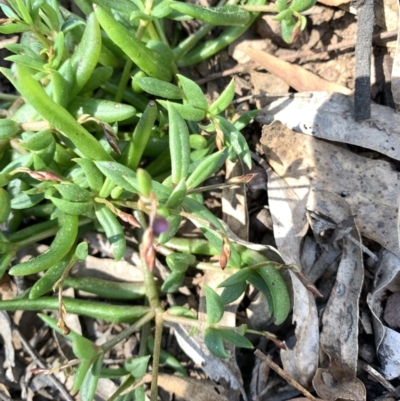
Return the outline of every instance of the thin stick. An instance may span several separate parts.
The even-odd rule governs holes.
[[[322,55],[329,52],[339,50],[344,50],[348,48],[352,48],[355,47],[356,42],[355,38],[350,40],[346,40],[333,45],[326,46],[318,48],[311,50],[307,50],[301,51],[291,54],[284,56],[278,57],[282,60],[289,61],[304,57]],[[381,33],[373,35],[373,41],[379,40],[392,39],[396,39],[398,33],[396,29],[396,31],[381,32]]]
[[[316,398],[302,386],[295,380],[287,374],[287,373],[271,360],[271,357],[264,354],[258,349],[257,349],[254,354],[263,361],[269,366],[283,378],[293,387],[302,393],[304,396],[313,401],[317,401],[318,399]]]
[[[377,371],[369,365],[368,364],[364,364],[362,368],[372,376],[388,390],[395,398],[399,399],[400,397],[400,392],[387,380]]]
[[[47,369],[45,364],[40,356],[37,351],[32,348],[29,343],[22,335],[18,329],[14,325],[13,329],[19,338],[25,350],[32,358],[36,362],[40,368]],[[62,397],[67,401],[74,401],[74,398],[72,398],[63,385],[57,378],[52,375],[49,375],[49,378],[57,389]]]

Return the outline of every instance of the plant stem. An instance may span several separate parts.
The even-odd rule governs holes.
[[[132,60],[128,59],[125,64],[121,79],[120,80],[118,87],[117,92],[114,99],[115,102],[119,102],[122,100],[124,92],[125,89],[129,80],[131,71],[133,64]]]
[[[19,98],[21,97],[17,95],[16,95],[1,93],[0,94],[0,100],[10,101],[14,101],[18,99]]]
[[[102,349],[103,349],[105,353],[109,351],[116,345],[123,340],[128,337],[133,333],[141,328],[145,324],[153,319],[155,315],[155,312],[156,311],[152,310],[138,320],[133,324],[121,332],[113,338],[102,345]]]
[[[15,244],[18,250],[33,244],[41,241],[55,235],[59,230],[59,226],[55,226],[44,231],[31,236],[23,240],[19,241]],[[92,222],[92,220],[88,218],[84,218],[80,220],[79,221],[79,226],[82,226],[88,224]]]
[[[163,313],[164,312],[160,307],[156,313],[156,317],[155,321],[156,325],[155,334],[153,356],[152,372],[151,391],[151,396],[150,401],[157,401],[158,397],[158,382],[159,362],[161,346],[162,335],[163,325],[164,324]]]

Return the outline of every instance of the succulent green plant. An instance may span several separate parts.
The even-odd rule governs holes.
[[[19,94],[0,94],[0,102],[5,116],[0,122],[0,275],[28,276],[40,273],[34,285],[23,295],[8,301],[0,301],[0,310],[61,310],[113,322],[128,323],[127,328],[102,346],[97,346],[84,337],[69,330],[60,314],[58,322],[45,314],[40,315],[47,325],[70,339],[77,363],[73,393],[80,391],[82,401],[93,400],[99,376],[124,377],[124,383],[115,396],[146,373],[150,357],[141,354],[125,363],[123,368],[111,372],[101,364],[104,353],[151,321],[155,322],[155,339],[144,338],[153,357],[152,401],[158,396],[156,383],[159,359],[167,360],[174,369],[182,374],[184,370],[177,361],[160,348],[163,321],[172,321],[196,327],[201,326],[193,311],[181,307],[161,308],[160,297],[179,288],[188,269],[200,266],[198,257],[220,256],[220,266],[209,264],[210,268],[227,268],[233,275],[220,286],[225,288],[221,295],[206,286],[207,322],[203,325],[206,345],[217,357],[229,357],[223,342],[242,347],[253,347],[244,334],[254,331],[246,327],[228,328],[219,325],[225,305],[240,297],[249,282],[264,293],[277,324],[283,323],[290,311],[289,295],[277,265],[260,254],[230,241],[222,223],[203,205],[202,184],[222,167],[226,160],[240,158],[251,168],[250,151],[241,129],[256,114],[252,111],[233,122],[224,115],[234,96],[233,80],[214,103],[209,104],[201,88],[193,81],[178,72],[178,67],[192,65],[211,56],[241,35],[256,18],[257,13],[234,5],[206,9],[195,5],[167,0],[119,0],[98,0],[95,5],[86,0],[74,1],[87,18],[82,18],[59,6],[57,0],[9,0],[0,4],[6,18],[0,27],[1,34],[21,34],[20,43],[8,45],[12,67],[0,69]],[[142,284],[123,283],[106,280],[70,277],[69,272],[73,265],[87,257],[87,244],[81,240],[83,232],[94,227],[103,232],[110,242],[116,261],[125,256],[127,227],[141,227],[138,236],[144,280]],[[164,31],[164,19],[179,21],[194,17],[205,22],[199,31],[173,47],[169,44]],[[53,288],[61,292],[64,285],[96,294],[111,303],[61,298],[50,296]],[[51,239],[49,249],[39,256],[18,264],[12,263],[17,251],[44,239]],[[153,276],[157,245],[163,247],[170,273],[159,290]],[[183,239],[175,237],[183,219],[189,219],[200,228],[206,239]],[[217,39],[198,43],[215,25],[228,26]],[[263,6],[265,0],[249,0],[247,6]],[[135,390],[135,400],[144,399],[143,388]],[[294,3],[289,8],[291,13],[305,10]],[[30,223],[26,228],[22,220],[28,218]],[[125,305],[115,304],[113,300],[125,301]]]

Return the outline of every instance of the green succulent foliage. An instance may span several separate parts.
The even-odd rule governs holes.
[[[85,19],[61,7],[57,0],[44,1],[11,0],[0,3],[0,7],[6,17],[0,28],[0,34],[21,34],[20,43],[9,44],[11,68],[0,69],[19,95],[0,94],[0,106],[6,115],[0,121],[0,277],[7,272],[12,276],[30,276],[36,280],[25,296],[0,303],[0,310],[60,310],[59,299],[51,293],[64,285],[90,293],[103,301],[63,298],[63,305],[68,312],[118,323],[136,324],[157,309],[142,300],[150,297],[145,283],[128,283],[87,276],[75,277],[68,274],[75,264],[87,260],[89,245],[81,236],[91,229],[104,233],[116,261],[127,256],[127,233],[132,237],[133,227],[138,228],[139,243],[151,230],[150,245],[159,244],[169,250],[165,259],[170,273],[160,286],[163,293],[176,292],[204,258],[221,255],[229,245],[231,256],[227,267],[240,269],[221,285],[225,287],[221,295],[205,286],[207,316],[205,343],[212,353],[221,358],[227,358],[224,341],[236,346],[251,348],[251,343],[245,337],[246,330],[220,328],[225,305],[237,299],[245,292],[247,283],[251,283],[266,295],[277,323],[284,321],[290,309],[289,297],[282,278],[272,265],[251,270],[259,261],[244,261],[243,249],[228,241],[224,227],[205,205],[201,194],[205,181],[218,171],[228,158],[234,160],[240,158],[251,168],[250,150],[241,131],[255,115],[252,110],[234,122],[226,115],[236,92],[233,79],[215,103],[209,104],[202,88],[191,79],[178,73],[178,67],[198,62],[214,54],[240,36],[256,18],[257,13],[248,12],[236,5],[208,8],[167,0],[154,1],[151,8],[143,1],[75,0]],[[50,316],[40,315],[46,324],[72,341],[72,349],[79,363],[76,367],[72,393],[80,392],[81,400],[92,401],[101,375],[125,379],[112,400],[147,373],[149,356],[135,357],[113,371],[102,366],[107,347],[98,347],[85,337],[73,332],[65,334]],[[228,26],[215,41],[183,41],[174,47],[169,44],[164,31],[164,19],[179,21],[192,18],[205,22],[204,31],[217,25]],[[172,247],[180,226],[186,218],[195,224],[207,238],[198,249],[192,239],[183,250]],[[279,17],[283,25],[298,24],[302,30],[305,21],[298,14],[309,6],[296,0],[288,7],[284,3]],[[50,245],[47,251],[29,260],[10,266],[18,250],[44,240]],[[149,340],[146,345],[154,355],[153,369],[158,360],[182,374],[187,373],[174,357]],[[168,310],[169,316],[197,323],[196,312],[175,305]],[[134,399],[145,399],[144,386],[135,389]],[[263,5],[266,0],[249,0],[248,5]]]

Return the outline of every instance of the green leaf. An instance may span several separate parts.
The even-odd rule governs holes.
[[[50,196],[47,198],[59,209],[65,213],[78,216],[82,215],[86,215],[91,216],[93,211],[93,202],[89,201],[90,202],[75,202]]]
[[[135,115],[137,110],[132,106],[103,99],[99,99],[79,97],[75,97],[68,105],[68,110],[76,119],[83,115],[87,114],[102,121],[102,122],[111,123],[123,121]]]
[[[185,307],[181,306],[174,306],[168,309],[168,313],[174,316],[180,316],[192,319],[196,319],[197,317],[195,313],[191,310]]]
[[[192,265],[196,262],[196,258],[194,255],[190,254],[180,253],[175,252],[170,254],[166,256],[166,262],[169,268],[174,272],[182,273],[186,272],[186,271],[190,265]]]
[[[208,328],[205,330],[204,339],[205,343],[207,347],[210,351],[211,353],[220,358],[230,358],[230,356],[225,349],[222,336],[219,332],[219,331],[213,328]]]
[[[128,360],[124,363],[124,368],[136,379],[138,379],[142,377],[146,374],[147,368],[151,355],[147,355],[149,356],[144,356],[132,358]]]
[[[208,223],[212,223],[215,227],[221,231],[226,234],[224,229],[220,222],[213,213],[202,204],[195,200],[188,197],[187,196],[182,205],[185,210],[190,213],[202,219],[197,221],[197,219],[188,217],[196,226],[201,228],[202,231],[205,236],[211,243],[214,248],[221,252],[222,244],[222,239],[221,235],[217,233],[214,229],[210,227]]]
[[[80,202],[87,201],[91,199],[91,193],[77,185],[73,184],[66,184],[62,183],[64,184],[55,184],[54,186],[65,200],[74,201]]]
[[[85,261],[88,255],[88,243],[86,242],[82,242],[78,244],[75,251],[75,255],[79,262]]]
[[[259,114],[261,110],[250,110],[241,115],[237,120],[235,120],[233,124],[238,131],[240,131],[244,128]]]
[[[19,193],[16,197],[12,198],[11,203],[11,207],[12,209],[21,210],[29,208],[34,206],[41,202],[44,198],[44,193],[41,193],[33,195],[24,193]]]
[[[200,162],[192,173],[188,178],[186,182],[187,188],[190,189],[195,188],[207,179],[209,178],[221,168],[228,156],[228,149],[225,149],[208,156],[207,156]]]
[[[135,77],[134,79],[135,83],[139,85],[141,89],[150,94],[156,96],[162,97],[168,99],[182,99],[182,93],[181,89],[177,86],[167,82],[160,80],[156,78],[148,77]]]
[[[234,79],[232,79],[227,87],[225,88],[216,101],[215,101],[209,106],[208,111],[210,114],[217,115],[223,112],[231,103],[234,97],[235,93],[235,86]]]
[[[247,285],[246,281],[243,281],[243,282],[227,287],[226,286],[221,294],[221,298],[224,304],[226,305],[236,300],[245,292]]]
[[[72,390],[71,389],[72,394],[76,394],[79,390],[80,389],[85,378],[88,373],[89,369],[91,368],[92,362],[91,360],[87,359],[86,360],[82,360],[77,369],[74,376],[74,380]]]
[[[73,342],[72,347],[72,349],[76,357],[80,359],[91,359],[95,357],[98,352],[98,350],[95,344],[91,341],[85,338],[85,337],[80,336]]]
[[[17,134],[20,130],[18,123],[12,120],[8,119],[0,119],[0,140],[9,138]]]
[[[165,205],[167,208],[172,209],[179,209],[182,204],[186,196],[187,191],[186,189],[186,185],[185,178],[182,178],[175,188],[173,190]]]
[[[185,97],[185,103],[194,107],[205,111],[208,107],[207,99],[204,94],[199,85],[198,85],[193,81],[183,75],[177,74],[179,80]]]
[[[167,106],[169,115],[169,140],[171,159],[172,181],[176,186],[182,179],[186,179],[188,173],[190,162],[190,151],[189,132],[185,122],[177,111],[174,104],[168,102]]]
[[[172,293],[176,291],[182,286],[185,276],[185,274],[183,273],[176,272],[172,272],[165,280],[162,286],[161,287],[161,291],[165,292],[166,293]]]
[[[229,277],[221,283],[218,287],[224,287],[235,286],[242,283],[246,281],[248,277],[251,273],[249,268],[243,268]]]
[[[274,309],[274,304],[272,295],[270,290],[267,284],[257,272],[253,271],[252,270],[250,274],[247,278],[247,281],[256,288],[264,295],[267,300],[268,305],[269,313],[272,316]]]
[[[101,161],[99,162],[95,162],[95,164],[101,172],[115,184],[123,188],[128,191],[135,193],[139,193],[139,191],[136,174],[135,172],[121,164],[116,162],[107,162]],[[127,178],[129,178],[129,183],[127,179]]]
[[[219,322],[222,318],[224,313],[224,304],[220,296],[210,287],[206,285],[204,288],[206,299],[207,321],[210,324],[215,324]]]
[[[222,338],[235,346],[243,348],[247,348],[251,349],[255,347],[252,344],[247,338],[242,335],[238,333],[233,329],[232,330],[219,328],[217,329]]]
[[[247,166],[251,169],[252,164],[250,152],[247,141],[241,133],[236,129],[234,125],[224,118],[220,116],[215,116],[214,118],[217,122],[224,135],[226,141],[232,148],[237,155],[244,161]]]
[[[0,34],[6,34],[4,35],[19,33],[30,31],[31,28],[27,25],[26,24],[17,22],[18,23],[11,23],[10,21],[10,23],[0,26]]]
[[[81,401],[92,401],[94,398],[99,378],[100,378],[103,356],[104,355],[100,355],[93,363],[92,367],[88,370],[83,381],[80,391]]]
[[[179,215],[171,214],[166,218],[168,223],[168,229],[167,231],[162,233],[158,238],[158,243],[163,244],[167,243],[170,239],[174,237],[180,226],[181,220],[182,222],[182,217]]]
[[[205,111],[188,105],[179,104],[174,102],[175,103],[172,103],[174,107],[181,117],[185,120],[197,122],[202,120],[205,116],[206,115]],[[157,100],[157,102],[161,104],[163,106],[168,109],[168,101],[161,100]]]

